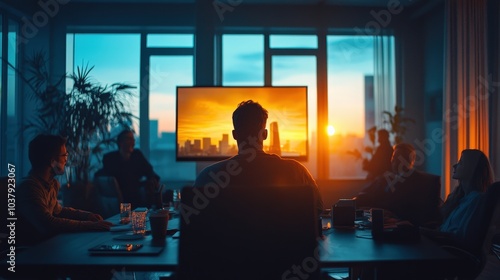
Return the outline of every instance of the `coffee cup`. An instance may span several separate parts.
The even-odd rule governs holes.
[[[170,211],[161,209],[151,212],[149,219],[151,230],[152,238],[155,240],[161,240],[166,238],[167,233],[167,229],[169,217],[169,212]]]

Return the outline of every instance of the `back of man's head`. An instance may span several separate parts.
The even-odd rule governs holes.
[[[233,113],[232,117],[234,130],[236,131],[239,139],[243,139],[252,136],[259,136],[261,132],[265,129],[268,116],[268,111],[265,109],[258,103],[251,100],[240,102],[237,108]]]
[[[33,139],[29,144],[29,149],[28,153],[29,159],[33,169],[40,169],[45,167],[50,166],[52,160],[57,156],[60,151],[61,147],[66,144],[66,139],[58,135],[52,135],[40,134]]]
[[[391,163],[393,171],[397,173],[401,172],[405,172],[413,168],[416,158],[416,151],[414,147],[410,144],[406,143],[399,143],[394,146],[393,157],[392,155]]]

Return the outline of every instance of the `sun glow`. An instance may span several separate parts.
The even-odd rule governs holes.
[[[334,135],[336,131],[334,127],[332,125],[328,125],[327,128],[327,134],[330,136]]]

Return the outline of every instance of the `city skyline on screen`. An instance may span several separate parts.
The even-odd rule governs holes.
[[[269,114],[266,126],[268,130],[268,137],[264,142],[265,151],[271,151],[271,133],[276,131],[274,138],[278,138],[281,148],[280,152],[282,156],[303,157],[307,155],[307,87],[178,87],[177,92],[177,133],[178,157],[225,157],[237,154],[236,142],[232,137],[232,113],[242,101],[251,100],[259,103],[267,110]],[[271,130],[271,122],[276,124]]]

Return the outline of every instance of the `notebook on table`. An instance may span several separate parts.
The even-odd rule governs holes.
[[[155,246],[145,245],[141,243],[116,244],[116,243],[108,243],[102,244],[88,249],[91,255],[129,255],[133,256],[142,255],[156,255],[160,254],[163,250],[165,246]]]

